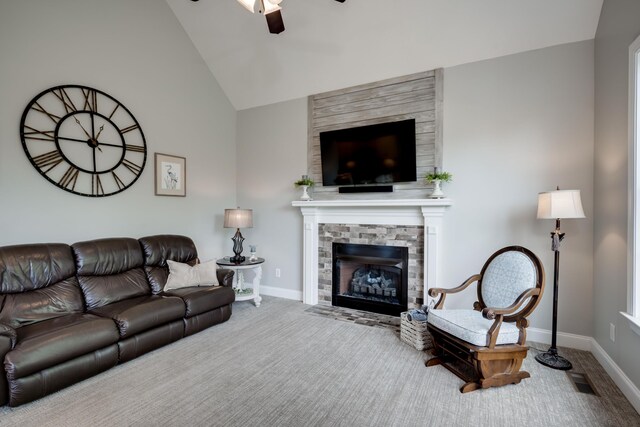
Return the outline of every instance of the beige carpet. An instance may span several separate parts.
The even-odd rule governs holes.
[[[565,373],[548,369],[533,361],[533,350],[523,365],[533,376],[519,385],[459,394],[461,381],[441,366],[424,368],[424,354],[401,342],[392,330],[336,320],[304,312],[307,307],[298,302],[265,297],[259,309],[248,302],[235,303],[232,318],[227,322],[141,357],[41,400],[13,409],[0,407],[0,425],[25,426],[415,426],[640,426],[640,418],[588,352],[577,352],[570,354],[574,363],[587,371],[602,396],[598,397],[577,392]]]

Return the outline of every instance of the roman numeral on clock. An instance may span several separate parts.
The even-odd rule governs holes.
[[[101,180],[99,175],[92,175],[92,194],[95,195],[104,195],[104,190],[102,185]]]
[[[133,124],[133,125],[127,127],[120,130],[121,133],[123,134],[129,132],[133,130],[138,129],[139,126],[137,124]]]
[[[124,166],[135,175],[137,175],[142,171],[142,167],[132,162],[127,159],[124,159],[122,163],[123,167]]]
[[[84,89],[83,87],[82,91],[85,100],[83,109],[95,112],[97,112],[97,92],[93,89],[88,89],[90,88]]]
[[[145,151],[145,147],[142,146],[125,144],[125,148],[127,151],[134,152],[144,153]]]
[[[53,142],[55,140],[54,137],[55,130],[47,131],[41,131],[26,125],[23,127],[30,130],[23,132],[25,139],[36,140],[49,141]]]
[[[77,109],[75,105],[64,88],[60,88],[56,91],[54,89],[53,94],[63,103],[66,113],[71,113],[69,112],[77,111]]]
[[[66,188],[71,188],[71,190],[74,190],[78,178],[79,170],[73,166],[69,166],[67,170],[58,182],[58,184]]]
[[[45,109],[37,102],[35,102],[33,106],[33,110],[37,111],[46,115],[55,123],[57,124],[61,117],[54,114],[50,113]]]
[[[126,187],[125,186],[124,182],[122,181],[116,173],[112,171],[112,175],[119,190],[121,190]]]
[[[33,157],[32,159],[36,166],[40,169],[45,173],[49,172],[51,170],[63,161],[61,153],[57,150],[55,150]]]

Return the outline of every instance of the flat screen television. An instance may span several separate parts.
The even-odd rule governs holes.
[[[416,181],[416,152],[415,119],[406,120],[324,132],[320,132],[320,140],[322,175],[323,186],[385,184]]]

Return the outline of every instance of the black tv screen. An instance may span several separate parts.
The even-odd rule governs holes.
[[[416,181],[416,156],[415,119],[351,128],[320,133],[320,139],[322,174],[323,186],[350,185],[384,184]]]

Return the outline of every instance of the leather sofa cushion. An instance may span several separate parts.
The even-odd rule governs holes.
[[[67,244],[29,244],[27,245],[20,245],[0,247],[0,294],[17,293],[43,288],[64,280],[75,275],[75,263],[71,249]]]
[[[119,353],[117,344],[112,344],[98,350],[93,351],[62,363],[11,381],[8,385],[10,392],[9,405],[15,407],[38,399],[85,379],[105,371],[117,365]],[[28,421],[22,425],[36,424]],[[70,425],[70,423],[59,424],[57,425]],[[80,405],[79,400],[73,403]],[[86,405],[85,410],[90,410]],[[97,402],[93,405],[101,404]]]
[[[154,236],[150,236],[139,239],[144,255],[145,272],[152,289],[152,293],[155,294],[161,293],[167,280],[169,272],[167,262],[169,260],[188,264],[192,266],[198,262],[198,257],[196,248],[194,242],[189,238],[185,236],[173,235],[158,235]]]
[[[185,305],[181,299],[174,297],[152,296],[144,296],[135,298],[128,299],[98,308],[91,311],[92,314],[110,318],[116,322],[121,338],[125,338],[136,334],[162,325],[175,320],[182,319],[185,314]]]
[[[5,295],[0,311],[0,322],[8,325],[15,329],[34,323],[74,313],[81,313],[85,310],[81,292],[76,277],[74,276],[47,287],[21,293]]]
[[[78,276],[98,276],[118,274],[136,268],[143,266],[143,257],[139,242],[131,238],[109,238],[75,243],[72,246],[75,256]]]
[[[78,280],[84,294],[87,310],[90,310],[127,299],[150,294],[151,292],[143,267],[143,257],[139,242],[130,238],[109,238],[76,243],[72,245],[76,259]]]
[[[79,276],[78,279],[85,297],[86,306],[88,311],[104,306],[128,299],[142,296],[150,294],[151,290],[147,281],[146,276],[142,268],[137,268],[118,274],[90,276]]]
[[[169,259],[177,262],[188,263],[198,258],[197,251],[194,242],[189,238],[185,236],[175,235],[157,235],[155,236],[150,236],[139,239],[144,255],[144,264],[150,266],[166,266],[166,260]]]
[[[118,341],[119,337],[117,329],[111,320],[88,314],[73,314],[44,321],[23,327],[17,330],[17,344],[5,357],[5,367],[8,379],[12,380],[24,377],[31,374],[105,347]]]
[[[63,244],[31,244],[0,247],[0,322],[8,325],[15,329],[37,322],[84,311],[82,295],[75,276],[75,260],[70,246]]]
[[[235,294],[233,289],[229,287],[217,286],[209,287],[190,287],[171,290],[162,294],[167,295],[180,297],[184,302],[186,306],[186,318],[190,317],[233,303],[235,299]]]

